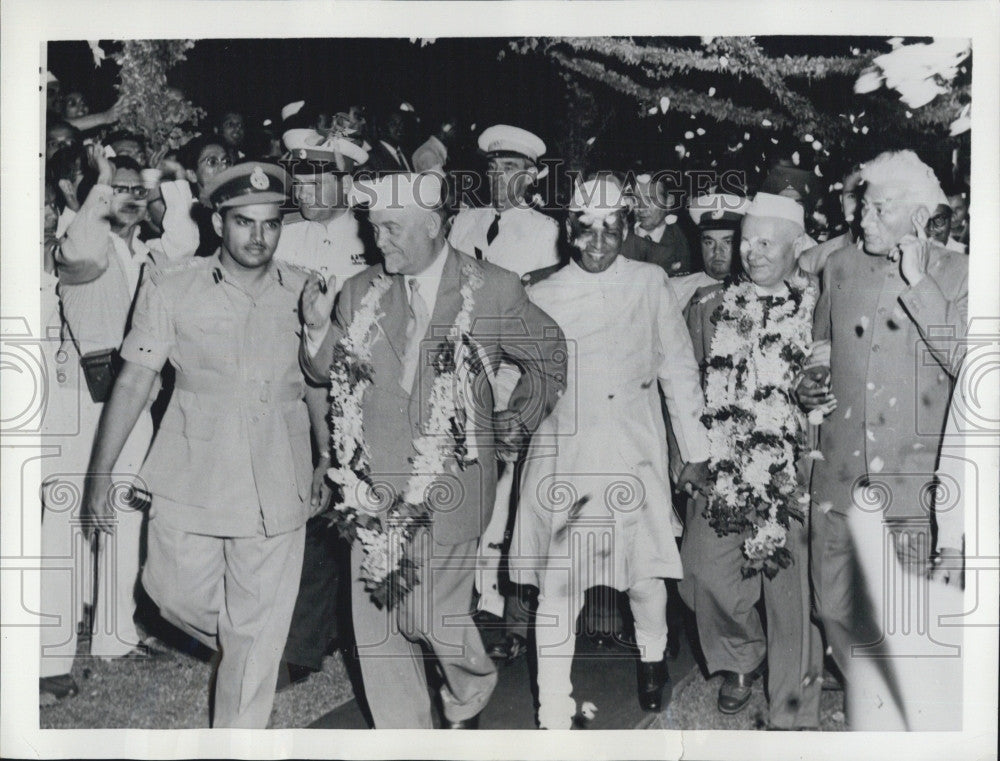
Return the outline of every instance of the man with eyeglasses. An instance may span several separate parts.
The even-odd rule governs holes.
[[[207,195],[206,189],[216,175],[233,165],[233,154],[224,140],[219,135],[207,134],[195,138],[184,145],[177,153],[177,159],[183,168],[185,176],[191,186],[191,193],[194,200],[191,207],[191,215],[198,227],[199,241],[195,255],[200,257],[211,256],[219,246],[220,240],[214,229],[212,222],[213,211]]]
[[[80,519],[78,511],[51,509],[45,496],[58,493],[60,483],[72,486],[77,495],[82,491],[80,481],[109,388],[118,367],[117,353],[123,339],[133,302],[146,264],[169,260],[160,245],[155,252],[138,238],[139,224],[146,218],[148,189],[142,182],[139,164],[127,157],[107,158],[101,145],[87,147],[87,164],[76,190],[83,203],[54,252],[64,326],[61,355],[81,367],[86,389],[81,388],[76,420],[68,421],[78,433],[62,445],[52,473],[46,475],[51,489],[43,494],[45,536],[59,535],[60,544],[73,534],[70,518]],[[116,512],[116,535],[101,542],[94,617],[99,624],[92,634],[91,655],[102,658],[145,657],[156,652],[143,644],[133,619],[136,607],[133,591],[138,574],[140,534],[142,525],[141,498],[132,498]],[[70,671],[76,643],[75,615],[60,610],[59,642],[52,648],[43,646],[40,691],[60,698],[58,680]],[[135,478],[152,438],[153,426],[148,407],[156,393],[149,398],[112,469],[121,483],[139,485]],[[57,607],[73,597],[58,590],[49,593],[49,584],[59,584],[54,574],[43,574],[43,599]],[[66,556],[55,546],[45,542],[41,551],[44,557]],[[62,532],[54,532],[51,523],[66,520]],[[84,510],[84,524],[90,518]]]

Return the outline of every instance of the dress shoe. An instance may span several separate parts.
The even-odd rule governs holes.
[[[494,643],[488,650],[488,654],[491,659],[495,661],[506,662],[513,662],[519,658],[527,652],[527,641],[521,636],[511,632],[503,641]]]
[[[724,714],[735,714],[744,709],[752,697],[752,685],[762,673],[763,665],[748,673],[727,672],[718,695],[718,710]]]
[[[647,711],[661,711],[663,687],[669,682],[669,672],[665,659],[655,662],[649,662],[639,661],[637,673],[638,699],[640,707]]]
[[[40,705],[51,705],[69,697],[77,695],[79,691],[78,685],[70,673],[61,675],[39,678],[40,698]]]
[[[121,656],[106,660],[123,660],[127,661],[140,660],[150,660],[162,657],[166,655],[166,651],[160,649],[146,642],[140,642],[133,647],[129,652]]]
[[[446,729],[479,729],[479,714],[474,716],[467,719],[454,721],[446,721]]]

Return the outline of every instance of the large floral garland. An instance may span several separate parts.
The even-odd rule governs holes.
[[[713,316],[715,331],[706,368],[706,408],[702,420],[709,429],[710,476],[714,486],[705,515],[720,537],[729,534],[746,535],[742,550],[746,561],[741,572],[748,578],[762,571],[769,579],[793,561],[785,542],[791,519],[804,521],[804,509],[808,502],[796,476],[796,463],[806,450],[806,419],[789,393],[810,352],[812,318],[817,296],[816,287],[788,285],[788,295],[759,296],[752,281],[730,282],[723,293],[722,304]]]
[[[417,453],[412,459],[412,470],[402,494],[384,495],[371,482],[370,457],[363,431],[363,397],[375,378],[370,354],[381,316],[380,302],[392,281],[380,272],[362,300],[345,335],[335,347],[331,372],[331,466],[326,475],[340,489],[340,499],[335,504],[333,521],[348,540],[360,540],[364,555],[359,576],[376,606],[394,608],[418,582],[417,565],[411,555],[411,542],[418,528],[431,524],[429,497],[433,484],[445,471],[447,459],[453,456],[460,466],[466,463],[465,411],[456,402],[462,365],[475,362],[476,352],[463,351],[470,346],[474,293],[484,282],[480,271],[472,265],[463,266],[465,281],[461,288],[462,305],[435,359],[435,379],[431,389],[427,421],[413,445]]]

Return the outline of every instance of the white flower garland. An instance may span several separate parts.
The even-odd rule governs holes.
[[[363,396],[374,380],[370,354],[377,332],[373,330],[384,313],[378,307],[392,280],[381,273],[374,279],[343,338],[335,348],[331,374],[331,456],[335,465],[326,472],[331,481],[340,487],[342,498],[335,506],[337,524],[348,538],[361,541],[364,554],[360,575],[375,604],[392,608],[417,584],[416,565],[409,554],[409,544],[417,527],[427,524],[431,515],[428,499],[432,485],[444,473],[449,456],[464,463],[464,416],[456,405],[456,388],[460,382],[457,364],[472,361],[470,352],[461,353],[465,359],[455,363],[465,343],[470,341],[475,292],[484,283],[481,271],[472,264],[462,268],[465,281],[461,288],[462,305],[435,362],[436,375],[430,392],[428,420],[413,444],[417,454],[412,458],[412,469],[402,494],[395,496],[387,507],[380,504],[370,482],[370,457],[363,431]]]
[[[706,514],[718,534],[747,534],[742,550],[747,561],[743,571],[747,577],[761,571],[770,578],[792,561],[785,544],[790,519],[804,520],[803,510],[808,501],[797,481],[796,462],[805,449],[805,417],[790,395],[792,384],[810,353],[813,311],[818,297],[813,284],[800,289],[790,284],[788,296],[758,296],[752,281],[728,284],[719,307],[710,353],[706,360],[706,408],[703,420],[709,428],[710,470],[714,485]]]

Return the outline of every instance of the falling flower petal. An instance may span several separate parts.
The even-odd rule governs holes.
[[[861,129],[861,134],[868,134],[869,131],[869,127],[867,126],[863,126]]]
[[[581,704],[581,714],[587,719],[592,721],[595,717],[598,709],[593,702],[588,701]]]
[[[889,400],[889,405],[890,407],[894,407],[897,403],[897,399],[898,398],[894,397]]]
[[[818,140],[816,140],[812,142],[812,146],[813,150],[817,151],[821,150],[822,146],[821,142]]]
[[[708,91],[708,95],[711,97],[715,95],[716,91],[716,87],[710,87]]]
[[[666,216],[665,221],[668,225],[674,224],[678,221],[678,217],[674,214],[670,214]]]
[[[587,139],[586,143],[588,146],[593,145],[596,140],[596,136],[594,136]]]
[[[874,442],[875,441],[875,437],[872,431],[870,430],[866,430],[866,438],[870,441]]]
[[[816,165],[814,169],[814,172],[817,177],[823,177],[823,175],[820,169],[820,165]]]
[[[861,456],[860,455],[860,450],[853,450],[855,451],[851,454],[855,457]]]
[[[694,138],[695,137],[695,133],[691,131],[687,131],[686,133],[685,131],[684,137],[689,140]]]
[[[768,127],[772,126],[772,122],[770,120],[765,118],[766,119],[763,119],[761,123],[763,127]]]
[[[846,411],[845,410],[844,418],[845,420],[850,419],[850,418],[852,414],[852,407],[848,407]]]
[[[800,152],[796,151],[791,154],[791,159],[794,165],[797,166],[800,164],[801,158],[799,153]]]
[[[814,139],[812,135],[808,133],[802,137],[803,142],[811,143]]]
[[[750,136],[751,137],[749,132],[745,132],[743,138],[745,140],[750,140]]]
[[[100,47],[98,40],[89,40],[87,41],[92,53],[95,67],[100,67],[102,64],[106,56],[106,52]]]
[[[704,128],[697,128],[696,133],[700,136],[704,135],[706,132]]]
[[[666,113],[669,108],[671,102],[669,97],[663,96],[660,100],[660,108],[661,112]]]
[[[776,145],[780,142],[779,141],[777,138],[772,138],[774,137],[770,138],[771,142]]]
[[[875,384],[872,382],[868,382],[866,385],[867,390],[872,391],[875,389]]]
[[[686,147],[682,144],[675,145],[675,150],[678,154],[679,158],[683,158],[687,155],[687,151]]]
[[[884,466],[884,461],[881,457],[877,456],[870,461],[869,468],[870,472],[875,473],[879,473],[883,470]]]
[[[648,114],[653,115],[657,113],[658,113],[658,109],[657,105],[652,107],[648,109]]]
[[[723,68],[727,67],[728,65],[728,58],[725,56],[721,56],[719,59],[719,65]]]
[[[819,508],[821,512],[825,514],[829,513],[833,506],[832,502],[828,501],[824,501],[819,504]]]

